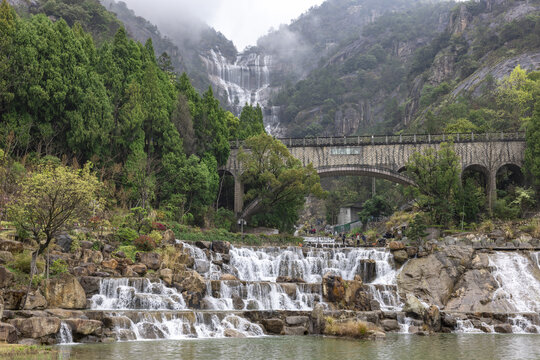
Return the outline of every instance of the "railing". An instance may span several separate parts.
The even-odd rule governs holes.
[[[279,140],[288,147],[307,147],[330,146],[353,146],[403,144],[418,144],[450,142],[458,143],[475,142],[498,141],[521,141],[525,140],[525,132],[500,132],[498,133],[471,133],[441,134],[431,135],[433,134],[391,135],[353,136],[331,137],[280,138]],[[231,149],[236,149],[244,145],[243,141],[236,140],[230,142]]]

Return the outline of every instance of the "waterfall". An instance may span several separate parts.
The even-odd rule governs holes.
[[[57,336],[58,338],[58,343],[61,344],[73,344],[73,340],[72,331],[70,327],[64,322],[61,322],[60,330],[59,331]]]
[[[116,279],[101,279],[99,294],[95,295],[91,298],[91,309],[96,310],[128,310],[137,309],[160,310],[178,310],[185,309],[186,305],[182,295],[172,288],[167,287],[162,283],[153,283],[149,280],[144,278],[120,278]]]
[[[493,295],[493,301],[499,303],[501,308],[510,313],[517,312],[540,312],[540,282],[533,274],[534,269],[526,256],[515,252],[509,253],[498,252],[489,256],[489,265],[494,269],[492,274],[498,285]]]

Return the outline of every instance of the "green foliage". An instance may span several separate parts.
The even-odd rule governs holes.
[[[365,226],[371,219],[390,215],[392,212],[392,207],[384,197],[380,195],[377,195],[364,202],[362,210],[358,214],[360,219]]]
[[[31,270],[32,253],[29,251],[24,251],[24,252],[14,255],[14,260],[8,264],[9,267],[21,273],[30,274]],[[40,257],[36,263],[38,271],[43,272],[45,267],[44,261]]]
[[[426,229],[427,228],[425,219],[422,214],[416,214],[411,222],[409,222],[408,227],[405,232],[405,234],[409,240],[414,241],[419,245],[423,245],[423,237],[427,236]]]
[[[119,247],[115,253],[112,254],[114,255],[119,252],[123,252],[125,254],[126,258],[130,259],[134,262],[136,261],[136,257],[137,249],[134,245],[124,245]]]
[[[56,259],[50,266],[50,274],[53,276],[59,275],[68,272],[68,264],[62,259]]]
[[[525,151],[525,168],[531,176],[533,181],[536,186],[540,186],[540,94],[536,94],[537,98],[533,115],[526,125],[526,137],[527,145]]]
[[[407,174],[413,179],[417,186],[417,201],[420,207],[432,216],[435,224],[448,225],[456,215],[456,200],[459,194],[460,188],[460,171],[458,167],[459,162],[451,144],[443,143],[437,152],[432,148],[427,149],[423,154],[419,153],[414,153],[407,164]]]
[[[216,212],[214,216],[214,226],[217,228],[226,230],[231,231],[235,225],[236,223],[236,218],[234,212],[230,210],[223,208],[219,208]]]
[[[148,233],[148,237],[150,237],[156,246],[159,246],[161,243],[163,237],[159,231],[153,230],[149,235]]]
[[[238,157],[244,171],[242,175],[242,181],[249,189],[246,195],[246,201],[256,201],[258,205],[255,212],[259,216],[254,218],[254,224],[277,227],[283,230],[291,230],[298,218],[298,212],[304,204],[306,196],[310,194],[320,197],[326,196],[321,187],[319,177],[311,163],[306,167],[302,166],[300,162],[291,155],[283,143],[264,133],[250,138],[244,142],[249,152],[241,150]]]
[[[137,231],[133,229],[125,227],[121,227],[116,231],[115,236],[118,242],[119,241],[126,245],[129,245],[139,236]]]

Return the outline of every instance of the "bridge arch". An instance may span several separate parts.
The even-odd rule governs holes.
[[[489,191],[489,187],[490,171],[483,165],[476,163],[470,164],[464,167],[462,171],[461,178],[462,184],[465,184],[466,180],[471,178],[475,181],[477,185],[483,188],[488,195]]]
[[[363,176],[379,178],[405,185],[414,185],[414,182],[406,176],[398,172],[382,167],[375,167],[363,165],[345,165],[341,166],[324,166],[316,168],[317,172],[320,177],[335,176]]]
[[[525,182],[525,178],[521,169],[521,166],[515,163],[507,163],[500,166],[499,167],[496,172],[496,183],[497,189],[505,190],[512,185],[523,186]]]

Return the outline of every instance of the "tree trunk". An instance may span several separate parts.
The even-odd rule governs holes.
[[[33,252],[32,251],[32,256],[30,268],[30,281],[29,281],[24,299],[20,307],[20,310],[24,310],[29,293],[31,289],[32,284],[34,275],[37,271],[37,258],[39,255],[39,249],[38,249]]]

